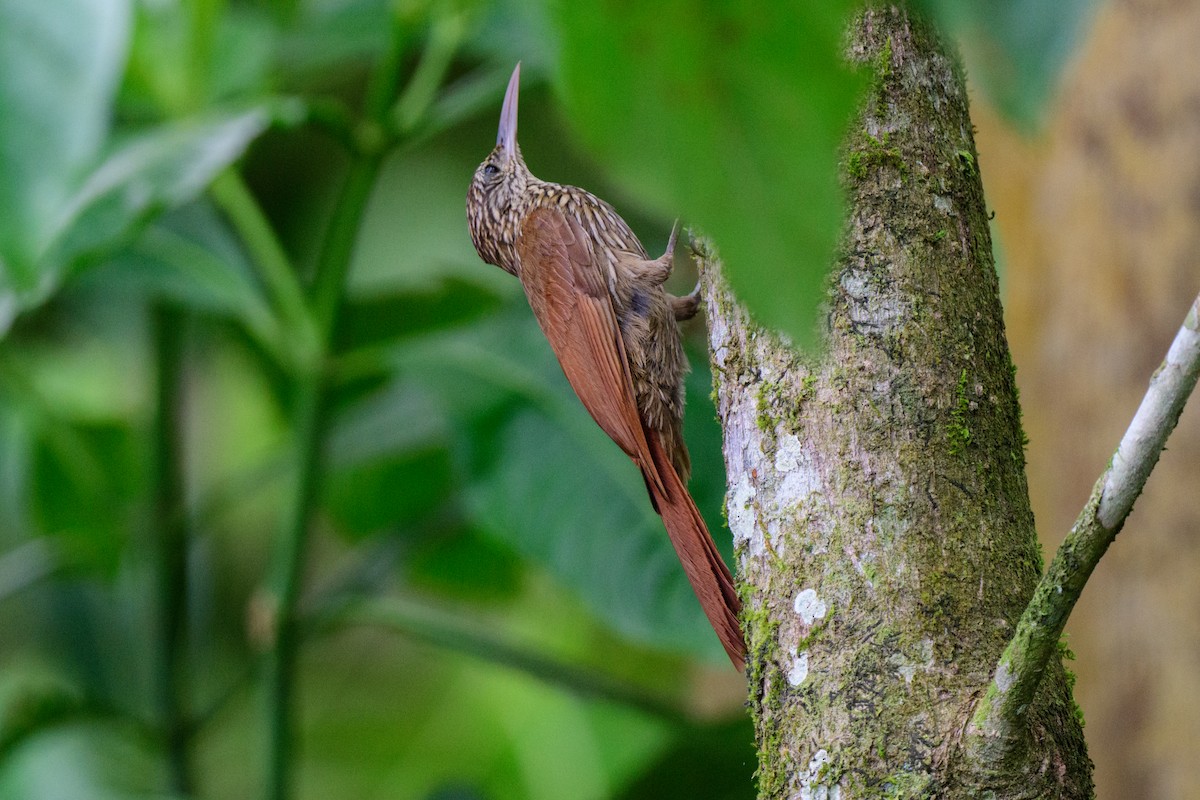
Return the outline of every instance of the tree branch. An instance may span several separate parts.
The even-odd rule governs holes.
[[[1100,523],[1115,534],[1130,512],[1159,456],[1167,438],[1175,427],[1187,399],[1195,387],[1200,370],[1200,294],[1194,301],[1162,364],[1152,377],[1146,394],[1114,456],[1105,481],[1097,516]]]
[[[1021,732],[1027,729],[1023,718],[1075,604],[1093,570],[1123,526],[1180,415],[1186,401],[1200,377],[1200,295],[1194,302],[1164,361],[1152,377],[1147,392],[1106,471],[1097,482],[1091,496],[1040,582],[995,670],[991,684],[976,710],[963,747],[977,766],[989,771],[1008,761],[1023,741]]]

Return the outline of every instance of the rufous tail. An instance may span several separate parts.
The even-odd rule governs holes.
[[[703,519],[666,453],[656,432],[647,430],[647,439],[651,450],[652,464],[643,466],[643,472],[654,469],[660,478],[656,481],[646,474],[646,483],[656,510],[662,517],[670,539],[706,615],[735,667],[740,670],[744,668],[746,649],[738,618],[741,606],[730,572],[717,549]]]

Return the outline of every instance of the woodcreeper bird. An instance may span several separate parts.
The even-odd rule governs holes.
[[[516,141],[520,64],[516,65],[503,101],[496,146],[475,171],[467,197],[468,221],[474,245],[481,258],[519,278],[531,308],[576,395],[600,427],[640,467],[652,504],[663,520],[672,543],[704,611],[735,667],[744,667],[745,645],[738,621],[740,603],[729,572],[685,486],[691,466],[682,434],[684,396],[683,379],[688,369],[676,322],[697,313],[698,293],[676,298],[662,288],[671,271],[676,233],[673,229],[665,254],[652,260],[631,229],[609,204],[580,188],[541,181],[528,170]]]

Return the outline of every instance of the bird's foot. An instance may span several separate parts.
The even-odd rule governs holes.
[[[698,280],[694,289],[689,294],[679,297],[671,296],[670,300],[676,321],[684,321],[693,318],[697,313],[699,309],[701,286],[701,282]]]

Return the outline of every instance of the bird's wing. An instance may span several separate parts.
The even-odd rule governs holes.
[[[625,351],[604,268],[579,223],[556,208],[541,208],[528,213],[517,240],[521,280],[532,310],[576,394],[601,428],[639,464],[648,460],[649,448],[637,406]]]
[[[744,666],[746,650],[738,620],[740,603],[729,571],[716,548],[702,518],[665,451],[658,433],[646,431],[639,413],[617,317],[607,286],[606,270],[577,221],[556,208],[543,208],[528,214],[517,241],[521,279],[533,312],[577,395],[598,424],[640,467],[656,511],[660,514],[690,582],[704,610],[736,668]]]

